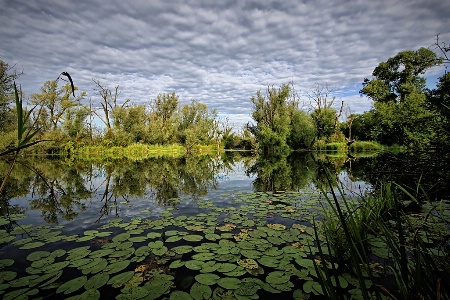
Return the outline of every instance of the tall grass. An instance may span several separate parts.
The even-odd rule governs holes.
[[[429,220],[424,220],[422,224],[413,224],[410,219],[402,210],[402,203],[404,199],[399,199],[397,190],[402,191],[402,195],[408,195],[408,201],[419,202],[413,196],[396,184],[383,184],[379,193],[365,198],[361,197],[355,201],[345,197],[342,189],[338,188],[338,195],[334,192],[330,174],[328,174],[329,185],[330,191],[326,192],[322,186],[318,185],[326,200],[324,204],[324,219],[319,227],[314,224],[317,239],[319,230],[325,236],[326,246],[330,255],[326,257],[319,247],[321,261],[329,260],[338,262],[352,271],[359,281],[361,293],[364,299],[379,298],[386,296],[392,299],[449,299],[448,287],[443,288],[442,281],[449,272],[450,264],[448,260],[440,258],[428,247],[419,233],[427,228]],[[372,269],[375,250],[371,245],[375,244],[370,240],[375,236],[379,237],[383,253],[388,253],[387,258],[390,265],[384,276],[395,279],[394,287],[387,287],[383,286]],[[339,299],[339,283],[333,278],[335,271],[331,272],[323,265],[315,264],[323,290],[330,299]],[[377,285],[375,289],[369,288],[366,279]],[[432,215],[431,211],[426,215]]]

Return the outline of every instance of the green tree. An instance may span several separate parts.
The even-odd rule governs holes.
[[[314,122],[316,129],[318,139],[324,139],[329,138],[332,134],[336,132],[337,122],[338,117],[336,111],[332,106],[336,98],[331,96],[332,91],[328,87],[328,83],[323,86],[317,84],[315,88],[307,95],[311,102],[314,110],[311,114],[311,117]]]
[[[387,144],[391,144],[395,143],[418,147],[426,146],[434,137],[433,128],[435,120],[433,115],[426,106],[426,79],[420,76],[425,73],[428,69],[442,62],[433,51],[425,48],[421,48],[416,51],[406,51],[400,52],[395,56],[379,64],[372,73],[373,77],[371,80],[365,79],[360,93],[367,96],[374,101],[374,111],[375,127],[372,131],[375,138],[382,143]]]
[[[170,144],[175,142],[175,135],[177,128],[177,111],[179,107],[179,96],[174,93],[160,94],[150,104],[151,110],[149,116],[149,143],[154,144]]]
[[[259,145],[259,147],[263,154],[271,154],[277,151],[283,152],[288,149],[287,140],[289,136],[291,122],[289,114],[290,110],[289,106],[295,106],[294,99],[291,86],[288,84],[283,84],[279,89],[268,87],[264,96],[259,90],[256,95],[251,98],[253,105],[252,119],[256,122],[256,126],[249,126],[249,128],[256,138]]]
[[[205,104],[203,104],[195,100],[193,100],[190,104],[184,105],[179,112],[177,137],[179,142],[185,146],[187,152],[191,152],[194,146],[198,144],[210,144],[213,134],[210,129],[214,128],[213,124],[217,117],[217,113],[214,110],[210,112]]]
[[[313,120],[310,115],[303,111],[297,110],[293,110],[291,117],[291,127],[290,134],[288,139],[288,143],[291,148],[296,149],[304,149],[310,147],[314,141],[316,136],[316,128]]]
[[[145,142],[147,138],[148,129],[147,127],[148,123],[148,119],[145,107],[144,105],[138,105],[127,107],[117,106],[113,111],[112,116],[114,123],[114,140],[117,145],[123,146],[135,143],[141,142]]]
[[[0,59],[0,131],[4,133],[13,130],[14,118],[15,120],[14,112],[12,111],[13,99],[12,95],[14,82],[19,76],[16,72],[12,71],[12,67],[7,64],[7,63]]]
[[[44,131],[55,130],[61,125],[65,114],[69,109],[80,105],[80,101],[87,95],[82,91],[75,99],[72,95],[72,88],[70,84],[67,84],[62,87],[58,87],[58,80],[54,80],[45,82],[41,89],[41,93],[31,95],[31,99],[32,103],[40,107],[40,115],[38,116],[39,120],[39,125]],[[75,91],[79,88],[75,87]]]

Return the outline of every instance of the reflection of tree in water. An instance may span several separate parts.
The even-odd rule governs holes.
[[[284,191],[288,190],[293,191],[297,191],[303,188],[310,183],[316,172],[316,166],[310,153],[294,153],[288,156],[268,157],[260,156],[252,165],[247,168],[246,173],[248,176],[255,175],[258,177],[254,180],[253,185],[257,191]]]
[[[57,160],[46,160],[42,163],[38,162],[29,167],[35,173],[31,187],[33,198],[28,201],[31,209],[41,210],[43,218],[47,223],[58,223],[58,218],[62,217],[66,220],[71,220],[77,216],[79,210],[85,210],[85,204],[82,200],[87,199],[91,197],[91,192],[85,186],[85,181],[82,175],[82,171],[69,166],[62,166],[61,161]]]

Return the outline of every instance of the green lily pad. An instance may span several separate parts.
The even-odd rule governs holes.
[[[46,244],[43,242],[38,241],[34,242],[31,242],[26,244],[19,248],[24,250],[28,249],[31,249],[40,247]]]
[[[71,263],[68,261],[61,261],[63,262],[59,262],[43,267],[41,270],[46,273],[53,273],[63,269],[69,265]]]
[[[306,281],[303,285],[303,289],[305,293],[311,294],[312,293],[316,295],[323,295],[323,291],[321,286],[318,282],[310,281]]]
[[[260,258],[259,257],[258,262],[262,265],[268,267],[276,268],[279,264],[279,260],[273,257],[268,256],[264,256]]]
[[[90,253],[89,256],[92,258],[103,257],[109,255],[115,251],[114,249],[110,249],[106,248],[107,249],[100,249]]]
[[[168,291],[172,286],[174,282],[162,279],[156,279],[146,283],[143,287],[149,291],[149,293],[146,297],[146,299],[150,299],[153,300],[158,298]]]
[[[160,248],[164,246],[164,243],[161,241],[159,240],[155,241],[152,241],[148,243],[148,247],[153,248],[151,249]]]
[[[147,239],[147,237],[143,236],[136,236],[138,237],[133,237],[129,238],[129,242],[130,241],[134,243],[137,243],[146,241]]]
[[[176,242],[182,239],[182,236],[172,236],[168,237],[165,241],[167,243],[168,243]]]
[[[247,273],[247,269],[241,266],[238,266],[232,271],[224,273],[224,275],[228,276],[229,277],[239,277]]]
[[[123,285],[133,278],[133,277],[135,273],[134,271],[129,271],[127,272],[121,273],[116,275],[109,279],[108,284],[112,285],[112,287],[117,288]]]
[[[290,280],[290,276],[285,273],[286,272],[278,271],[274,271],[270,273],[269,273],[266,278],[266,282],[270,284],[282,284],[287,282]]]
[[[123,260],[125,261],[118,261],[111,264],[107,266],[104,270],[105,273],[112,274],[117,273],[125,269],[130,263],[130,261],[129,261]]]
[[[220,239],[220,236],[218,234],[210,233],[206,233],[205,236],[206,239],[211,241],[215,241]]]
[[[172,262],[169,266],[170,269],[173,269],[181,267],[185,265],[185,262],[180,260],[176,260]]]
[[[0,269],[6,267],[8,267],[14,264],[14,260],[10,259],[1,259],[0,262]]]
[[[202,236],[198,235],[187,235],[183,236],[183,239],[187,241],[194,242],[198,242],[202,240],[203,238]]]
[[[199,270],[203,268],[204,262],[195,260],[188,260],[190,261],[186,261],[185,264],[186,268],[190,269],[191,270]]]
[[[115,242],[121,242],[125,241],[129,239],[131,235],[127,232],[123,232],[125,233],[121,233],[112,238],[112,241]]]
[[[168,250],[169,249],[165,246],[161,246],[163,247],[157,248],[152,249],[152,253],[157,256],[163,256]]]
[[[100,295],[101,296],[99,291],[95,289],[89,289],[91,290],[87,290],[80,295],[71,296],[71,297],[64,299],[67,300],[96,300],[100,299]]]
[[[30,261],[36,261],[46,257],[50,256],[50,252],[46,251],[36,251],[34,252],[29,254],[26,259]]]
[[[256,259],[261,257],[262,255],[262,253],[256,250],[248,250],[242,249],[240,252],[241,254],[247,258],[252,259]]]
[[[161,237],[161,233],[155,232],[151,232],[147,234],[147,238],[152,239],[153,239]]]
[[[172,292],[170,296],[170,300],[190,300],[192,299],[190,295],[187,292],[176,290]]]
[[[195,276],[196,281],[202,284],[207,285],[213,285],[217,283],[220,278],[218,275],[209,273],[207,274],[199,274]]]
[[[241,282],[241,280],[236,278],[231,277],[228,277],[224,278],[220,278],[217,283],[220,286],[226,289],[238,289]]]
[[[126,287],[121,290],[122,294],[120,294],[116,296],[116,300],[129,300],[140,299],[144,298],[150,293],[146,288],[138,286],[133,286],[131,287]]]
[[[260,285],[255,282],[246,282],[242,281],[239,285],[235,292],[236,295],[245,296],[251,296],[256,294],[261,287]]]
[[[214,253],[206,252],[201,252],[203,253],[198,253],[192,256],[193,259],[195,260],[206,261],[214,259],[215,255]]]
[[[108,283],[110,276],[109,278],[109,274],[105,273],[99,273],[95,275],[91,277],[90,277],[84,285],[85,289],[87,290],[94,289],[98,289]]]
[[[1,278],[5,281],[10,281],[14,279],[17,275],[17,273],[13,271],[4,271],[0,272],[0,278]]]
[[[190,294],[193,299],[196,300],[206,300],[211,298],[212,292],[211,288],[207,285],[202,284],[197,282],[195,282],[192,286],[190,290]]]
[[[60,286],[58,288],[56,291],[56,293],[60,293],[69,294],[81,288],[86,283],[87,279],[87,277],[85,276],[82,276],[75,278],[64,283]]]
[[[192,251],[193,247],[189,245],[184,245],[182,246],[178,246],[171,249],[171,251],[172,251],[178,254],[183,254],[188,253]]]
[[[220,267],[216,270],[219,272],[226,273],[230,272],[234,270],[238,267],[236,264],[228,263],[222,263],[218,266]]]

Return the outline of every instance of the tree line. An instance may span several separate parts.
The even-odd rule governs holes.
[[[94,105],[85,92],[74,93],[78,88],[70,84],[62,84],[60,79],[45,82],[38,93],[28,96],[28,103],[35,106],[28,125],[39,131],[34,139],[54,141],[40,144],[46,152],[56,151],[67,146],[76,147],[88,145],[125,146],[137,143],[153,145],[183,145],[187,152],[192,152],[196,145],[210,145],[218,148],[241,149],[256,149],[265,154],[281,153],[291,150],[316,148],[322,144],[337,142],[350,144],[355,141],[374,141],[387,145],[404,145],[412,148],[445,147],[450,143],[450,105],[449,98],[450,76],[447,72],[440,76],[435,88],[427,88],[424,73],[432,67],[450,63],[447,54],[450,48],[437,38],[436,45],[442,56],[425,47],[415,51],[403,51],[374,68],[371,79],[364,79],[360,93],[373,101],[372,109],[361,114],[352,114],[349,109],[345,109],[345,119],[341,122],[344,106],[343,101],[338,110],[332,107],[335,100],[327,86],[318,85],[307,96],[311,106],[306,110],[300,106],[300,100],[292,84],[284,84],[279,87],[270,86],[264,91],[258,91],[250,100],[253,106],[251,116],[253,120],[238,131],[229,126],[228,119],[219,118],[216,110],[210,109],[204,104],[194,100],[182,106],[176,92],[159,94],[147,104],[132,105],[129,99],[123,101],[120,97],[119,85],[111,88],[93,79],[100,102]],[[0,148],[5,149],[14,146],[17,127],[13,93],[13,83],[20,76],[5,62],[0,59],[0,129],[2,136]]]

